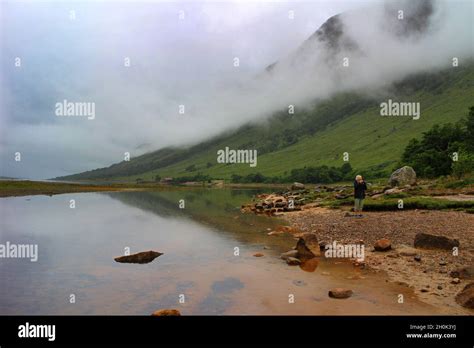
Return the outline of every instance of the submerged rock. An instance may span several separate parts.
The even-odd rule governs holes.
[[[152,313],[152,316],[181,316],[181,314],[179,310],[173,309],[160,309],[162,310],[158,310]]]
[[[114,258],[115,261],[121,263],[133,263],[144,264],[152,262],[154,259],[164,254],[159,252],[153,251],[145,251],[147,252],[142,252],[130,255],[127,255]]]
[[[436,249],[451,250],[455,247],[459,247],[460,243],[457,239],[451,239],[444,236],[440,236],[423,233],[418,233],[415,237],[414,243],[414,247],[417,248]]]
[[[290,250],[290,251],[283,253],[280,255],[281,259],[286,260],[291,257],[296,258],[298,258],[298,251],[296,250]]]
[[[301,263],[302,262],[298,259],[293,257],[290,257],[286,259],[287,264],[292,266],[295,265],[300,265]]]
[[[467,308],[474,309],[474,283],[469,283],[471,284],[466,285],[462,291],[457,294],[455,298],[456,302],[462,306]]]
[[[328,295],[332,298],[343,299],[351,297],[353,293],[353,291],[349,289],[339,288],[336,288],[329,290]]]

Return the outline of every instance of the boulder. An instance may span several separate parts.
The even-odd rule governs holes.
[[[343,299],[351,297],[353,293],[353,291],[349,289],[339,288],[336,288],[329,290],[328,295],[332,298]]]
[[[298,258],[298,251],[296,250],[290,250],[290,251],[283,253],[280,255],[281,259],[286,260],[291,257],[294,258]]]
[[[374,245],[374,249],[377,251],[387,251],[391,249],[391,244],[390,240],[386,239],[381,239],[377,241],[376,242]]]
[[[317,237],[315,233],[303,233],[299,239],[296,246],[296,250],[298,251],[300,257],[303,258],[310,259],[320,255],[320,248]]]
[[[394,171],[391,175],[389,180],[389,184],[391,187],[400,186],[411,185],[415,185],[416,183],[416,173],[413,168],[408,166],[404,166],[404,167],[398,169]]]
[[[291,187],[291,190],[300,190],[305,189],[305,185],[301,183],[295,182],[294,182]]]
[[[474,309],[474,283],[469,283],[471,284],[466,285],[463,290],[458,293],[455,297],[456,302],[462,306],[467,308]]]
[[[173,309],[160,309],[162,310],[158,310],[152,313],[152,316],[181,316],[181,314],[179,310]]]
[[[154,259],[164,254],[159,252],[149,250],[151,251],[142,252],[130,255],[127,255],[114,258],[115,261],[121,263],[133,263],[144,264],[152,262]]]
[[[455,247],[459,247],[459,241],[456,239],[451,239],[444,236],[440,236],[423,233],[419,233],[415,236],[414,245],[415,248],[436,249],[451,250]]]

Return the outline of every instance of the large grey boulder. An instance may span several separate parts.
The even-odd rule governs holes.
[[[305,185],[301,183],[295,182],[294,182],[291,187],[291,190],[301,190],[305,189]]]
[[[404,167],[398,169],[392,173],[389,180],[389,184],[391,187],[400,186],[411,185],[415,185],[416,183],[416,173],[412,167],[408,166],[404,166]]]

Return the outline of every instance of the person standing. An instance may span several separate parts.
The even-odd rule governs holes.
[[[362,212],[363,207],[363,203],[365,196],[365,191],[367,190],[367,186],[362,176],[358,174],[355,178],[354,185],[354,212]],[[362,214],[358,215],[362,217]]]

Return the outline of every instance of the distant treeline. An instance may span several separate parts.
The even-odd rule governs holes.
[[[442,125],[435,125],[429,131],[425,132],[420,140],[416,139],[412,139],[405,149],[401,160],[400,165],[408,165],[413,167],[419,177],[431,178],[449,175],[453,175],[459,178],[474,173],[474,106],[471,106],[467,118],[461,120],[454,124],[450,123]]]
[[[231,183],[286,183],[291,182],[314,183],[332,183],[347,180],[351,180],[353,175],[353,169],[349,163],[345,163],[340,168],[326,166],[310,167],[306,167],[298,169],[292,169],[289,175],[275,176],[268,176],[258,173],[249,174],[245,176],[233,174],[231,178]]]

